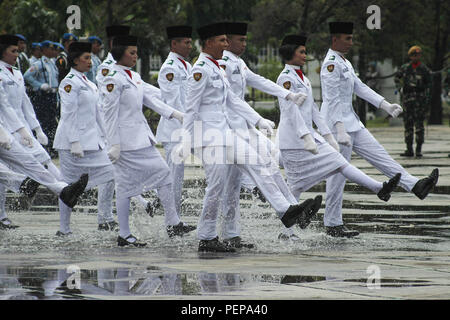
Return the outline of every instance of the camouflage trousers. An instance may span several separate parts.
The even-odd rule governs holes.
[[[424,144],[424,121],[427,113],[428,107],[426,104],[426,98],[424,95],[413,92],[403,96],[403,116],[405,131],[404,130],[405,138],[405,143],[408,145],[412,145],[414,140],[414,134],[415,132],[416,144]]]

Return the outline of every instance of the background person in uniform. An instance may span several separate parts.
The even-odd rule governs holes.
[[[294,197],[298,199],[301,193],[306,191],[318,183],[335,174],[342,174],[346,178],[374,192],[382,201],[388,201],[391,193],[397,185],[400,179],[400,174],[395,175],[389,182],[381,183],[371,178],[355,167],[347,162],[339,152],[339,146],[315,103],[311,84],[309,80],[303,73],[301,68],[306,62],[306,37],[299,35],[288,35],[283,40],[279,50],[280,55],[285,64],[284,70],[279,75],[277,83],[292,92],[301,92],[307,95],[306,100],[300,107],[283,98],[278,98],[281,112],[279,128],[279,145],[288,182]],[[358,231],[347,231],[345,236],[350,237],[358,235]],[[313,123],[317,126],[320,136],[313,128]]]
[[[430,93],[432,82],[431,72],[427,66],[421,62],[421,55],[422,51],[419,46],[414,46],[409,49],[408,54],[411,61],[409,63],[402,65],[396,74],[394,80],[397,87],[402,92],[402,103],[404,107],[403,117],[405,130],[405,142],[408,149],[400,156],[410,157],[414,157],[413,145],[415,132],[416,144],[415,153],[416,157],[422,157],[422,146],[424,142],[424,121],[429,112],[430,107],[429,103]]]
[[[101,39],[99,37],[95,36],[91,36],[87,39],[92,45],[92,50],[91,57],[92,65],[91,69],[87,72],[85,74],[88,79],[92,82],[97,85],[97,82],[96,77],[98,69],[102,62],[99,56],[100,53],[103,47],[103,43]]]
[[[192,27],[188,26],[171,26],[166,29],[167,34],[170,44],[170,53],[160,69],[158,77],[158,84],[161,91],[161,97],[164,102],[180,112],[184,113],[186,108],[185,103],[187,88],[187,80],[190,74],[192,68],[189,62],[185,61],[189,56],[192,49],[192,41],[191,37],[192,31]],[[173,180],[173,191],[177,212],[181,213],[182,190],[184,177],[184,162],[174,163],[172,160],[172,152],[175,146],[180,143],[180,139],[174,140],[173,132],[182,128],[182,123],[176,119],[169,119],[161,117],[157,128],[156,137],[157,141],[163,144],[165,152],[166,161],[172,174]]]
[[[271,165],[270,159],[263,159],[266,154],[259,154],[251,147],[250,143],[232,131],[229,122],[227,108],[243,116],[253,128],[256,124],[260,128],[271,132],[273,123],[263,118],[245,102],[233,93],[223,71],[216,60],[222,58],[224,49],[228,46],[226,35],[226,28],[224,23],[216,23],[209,25],[203,26],[197,30],[201,40],[202,51],[192,70],[192,73],[188,80],[188,87],[186,101],[186,111],[183,124],[184,135],[183,143],[176,147],[175,154],[183,158],[189,155],[192,146],[196,156],[202,160],[207,182],[201,215],[198,224],[199,252],[234,252],[235,248],[220,242],[217,232],[217,218],[222,207],[221,203],[222,199],[227,198],[226,178],[230,166],[237,166],[247,174],[251,176],[255,183],[273,207],[284,224],[290,227],[309,215],[317,212],[320,202],[309,199],[302,204],[292,204],[286,197],[273,177],[279,172],[279,168]]]
[[[72,42],[77,41],[78,41],[78,37],[76,36],[72,33],[64,33],[62,39],[62,45],[64,50],[60,51],[56,59],[55,63],[58,70],[58,83],[60,83],[66,76],[70,69],[69,65],[68,64],[67,54],[69,46]]]
[[[24,36],[20,34],[16,34],[16,36],[20,38],[18,45],[19,55],[16,66],[20,71],[23,75],[30,66],[30,62],[28,57],[26,53],[27,47],[27,40]]]
[[[108,155],[114,166],[114,174],[116,186],[116,204],[119,223],[119,229],[118,246],[130,245],[137,246],[143,246],[147,244],[137,240],[131,233],[129,226],[129,214],[131,197],[139,195],[143,192],[156,188],[164,210],[166,231],[170,237],[183,235],[195,229],[195,227],[183,224],[176,210],[172,187],[173,180],[168,166],[155,146],[156,140],[142,112],[143,105],[168,118],[174,117],[182,121],[182,114],[160,100],[160,90],[142,81],[139,74],[130,69],[136,65],[137,57],[137,38],[132,36],[116,36],[113,42],[112,55],[117,62],[112,65],[111,72],[104,79],[101,86],[102,104],[109,148]]]
[[[61,100],[61,118],[56,133],[53,148],[58,150],[63,180],[68,183],[75,181],[82,173],[89,173],[89,182],[86,188],[90,189],[98,185],[98,230],[117,230],[118,224],[114,221],[112,203],[114,192],[114,174],[112,165],[108,157],[105,147],[105,131],[98,104],[100,102],[98,89],[93,82],[89,81],[83,73],[88,71],[92,65],[90,57],[91,53],[91,42],[73,42],[69,45],[68,62],[71,68],[68,74],[59,85],[59,93]],[[70,221],[71,209],[60,200],[60,226],[59,235],[65,235],[70,233]]]
[[[247,23],[237,22],[226,22],[226,28],[228,47],[224,50],[222,59],[218,61],[220,65],[224,70],[231,89],[241,100],[245,101],[245,92],[248,85],[268,94],[287,99],[301,105],[306,97],[303,93],[297,94],[291,92],[269,80],[251,71],[246,64],[240,57],[245,51],[247,43]],[[251,178],[247,175],[242,173],[239,168],[230,166],[230,170],[227,174],[227,184],[226,189],[230,191],[226,193],[228,197],[223,200],[223,209],[224,221],[222,225],[222,234],[224,238],[224,243],[237,248],[244,246],[253,248],[253,244],[245,243],[241,241],[240,234],[240,208],[239,203],[241,186],[248,189],[255,195],[261,195],[259,197],[264,203],[266,200]],[[273,158],[273,165],[278,167],[278,162],[279,152],[275,145],[263,134],[254,128],[250,128],[245,119],[238,114],[227,110],[227,115],[231,128],[238,134],[244,133],[241,137],[248,140],[251,144],[256,143],[260,143],[258,146],[259,152],[265,151],[268,158]],[[293,205],[299,201],[291,193],[278,169],[277,173],[274,177],[285,196]],[[279,236],[295,239],[295,235],[292,228],[284,228]]]
[[[58,71],[54,63],[50,60],[53,54],[53,47],[54,45],[52,41],[47,40],[42,42],[42,50],[43,56],[28,69],[24,75],[24,78],[27,84],[31,86],[33,91],[32,103],[38,120],[41,125],[44,132],[47,135],[49,142],[46,149],[52,158],[57,157],[57,153],[52,148],[55,133],[57,127],[58,109],[57,90],[59,82],[58,81]]]
[[[356,75],[352,65],[344,56],[351,48],[353,44],[353,22],[333,22],[329,24],[331,36],[331,47],[328,51],[320,71],[323,103],[320,110],[340,146],[340,152],[349,163],[353,151],[359,155],[388,177],[393,178],[397,173],[401,173],[400,186],[409,192],[413,192],[419,199],[424,199],[434,187],[438,179],[438,168],[434,169],[430,176],[420,180],[407,172],[400,164],[395,161],[364,126],[355,112],[352,103],[352,98],[354,93],[374,106],[382,109],[395,118],[402,112],[402,108],[397,104],[390,104],[381,96],[364,84]],[[341,174],[336,174],[327,179],[326,186],[326,206],[324,218],[324,224],[329,235],[341,237],[346,235],[348,231],[343,225],[342,216],[342,200],[346,177]]]
[[[42,45],[38,42],[33,42],[31,45],[31,52],[30,65],[36,62],[36,61],[42,57],[41,46]],[[25,69],[25,72],[21,72],[24,74],[26,71]]]

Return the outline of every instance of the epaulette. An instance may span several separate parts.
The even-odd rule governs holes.
[[[291,70],[287,70],[281,73],[285,74],[288,74],[290,71]]]
[[[195,64],[199,66],[201,67],[205,65],[205,61],[201,61]]]
[[[172,65],[174,61],[172,58],[169,62],[166,63]]]
[[[331,55],[328,60],[335,60],[335,55]]]
[[[229,57],[228,56],[224,56],[223,55],[222,60],[227,61],[229,60]]]
[[[113,77],[117,72],[118,71],[113,71],[113,72],[108,74],[107,76],[109,76]]]
[[[74,74],[68,74],[67,77],[68,79],[72,79],[74,76]]]

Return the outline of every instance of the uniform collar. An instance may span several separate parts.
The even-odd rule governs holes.
[[[118,71],[118,72],[122,73],[129,82],[136,86],[138,85],[134,82],[138,80],[136,79],[137,73],[134,73],[132,69],[132,68],[117,64],[118,63],[115,63],[115,67]],[[132,74],[132,79],[125,71],[125,70],[129,70]]]
[[[344,54],[338,51],[334,50],[330,48],[329,51],[330,52],[335,55],[336,55],[340,58],[345,62],[347,62],[347,59],[346,59]]]
[[[0,66],[2,66],[6,68],[12,68],[15,67],[11,65],[2,60],[0,60]]]
[[[200,58],[205,58],[202,60],[211,65],[215,71],[217,67],[217,66],[214,62],[209,59],[211,59],[217,61],[217,60],[210,55],[206,53],[202,52],[201,51],[199,58],[200,61]]]
[[[5,75],[6,73],[8,77],[18,83],[19,83],[20,79],[19,74],[20,71],[18,70],[14,67],[2,60],[0,60],[0,67],[3,67],[8,69],[7,71],[6,69]],[[10,72],[9,68],[10,69],[14,70],[14,74]]]
[[[223,56],[227,56],[228,57],[232,60],[238,61],[240,58],[239,56],[230,51],[226,50],[223,51]]]
[[[117,62],[116,61],[112,55],[111,52],[109,52],[105,60],[105,61],[110,60],[112,60],[113,62]]]

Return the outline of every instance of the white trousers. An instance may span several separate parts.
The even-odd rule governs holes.
[[[195,149],[196,155],[202,159],[206,177],[207,186],[205,190],[205,195],[203,203],[203,209],[198,224],[198,238],[202,240],[209,240],[217,237],[216,224],[219,211],[222,207],[220,198],[227,199],[228,207],[239,210],[239,199],[236,195],[236,189],[239,190],[240,186],[240,179],[235,183],[228,184],[233,186],[233,192],[228,189],[227,179],[231,179],[239,175],[235,170],[236,167],[242,172],[250,176],[277,213],[280,218],[282,217],[292,203],[286,197],[281,190],[274,178],[276,171],[268,164],[264,164],[263,160],[249,161],[250,155],[258,157],[255,151],[250,148],[247,142],[238,138],[235,146],[228,146],[204,147],[201,149]],[[238,211],[234,211],[234,217],[239,217]],[[217,163],[213,163],[212,158],[216,159]],[[245,159],[238,158],[237,153],[241,157]],[[288,189],[286,185],[286,190],[290,193]]]
[[[12,171],[6,166],[4,164],[0,163],[0,184],[4,186],[6,188],[14,192],[19,192],[20,190],[19,189],[23,181],[24,179],[25,181],[26,176],[16,172]]]
[[[347,161],[351,161],[352,150],[353,151],[367,161],[386,176],[392,178],[396,173],[401,173],[401,179],[399,185],[407,191],[410,192],[418,180],[407,172],[404,168],[391,157],[384,148],[372,135],[366,128],[353,132],[348,133],[351,138],[351,146],[340,145],[340,152]],[[338,173],[330,177],[326,180],[326,205],[324,217],[324,226],[337,226],[343,224],[342,215],[342,205],[343,195],[346,179],[342,174]]]
[[[178,163],[174,163],[172,160],[172,152],[174,148],[178,143],[163,143],[164,151],[165,149],[165,154],[166,162],[172,174],[173,179],[172,188],[172,192],[174,196],[175,202],[176,210],[179,216],[181,213],[181,207],[182,191],[184,179],[184,162]]]

